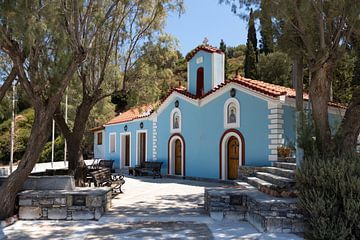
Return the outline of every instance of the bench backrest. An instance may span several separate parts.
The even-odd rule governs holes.
[[[141,168],[151,168],[160,169],[162,164],[162,162],[156,162],[146,161],[141,163]]]
[[[101,168],[108,168],[112,170],[113,168],[113,166],[114,160],[100,160],[99,164],[97,165]]]

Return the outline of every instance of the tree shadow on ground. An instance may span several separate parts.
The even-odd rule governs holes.
[[[203,194],[189,194],[187,195],[167,195],[157,196],[153,201],[147,201],[146,196],[144,196],[144,200],[137,201],[130,205],[125,203],[121,203],[113,207],[109,213],[110,215],[113,214],[124,216],[133,217],[139,217],[158,216],[162,215],[173,216],[196,216],[200,215],[205,214],[203,206]]]
[[[172,183],[185,185],[203,187],[211,187],[228,186],[233,184],[229,183],[223,182],[225,183],[220,182],[200,180],[193,180],[178,178],[168,177],[158,178],[158,177],[154,179],[152,176],[139,176],[125,175],[125,181],[127,179],[126,178],[135,179],[139,181],[148,183],[167,184]]]

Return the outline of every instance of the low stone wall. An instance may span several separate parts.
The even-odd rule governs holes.
[[[205,202],[204,204],[205,210],[214,220],[221,220],[225,219],[230,220],[247,220],[260,231],[265,232],[302,233],[304,230],[303,216],[297,208],[296,199],[281,199],[268,196],[256,190],[249,190],[234,188],[207,188],[205,191]]]
[[[26,190],[19,193],[19,218],[25,220],[98,220],[111,206],[111,188],[105,187],[103,188],[87,188],[89,189],[77,188],[71,191],[63,190]]]

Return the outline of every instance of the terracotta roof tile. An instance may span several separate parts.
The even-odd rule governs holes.
[[[240,76],[237,76],[232,79],[228,80],[214,88],[201,97],[194,95],[189,92],[183,87],[174,88],[166,94],[166,96],[161,100],[160,104],[162,104],[173,92],[177,92],[189,98],[194,99],[201,99],[206,97],[217,91],[230,83],[234,83],[239,84],[245,87],[269,96],[273,97],[286,96],[291,98],[295,98],[296,94],[295,89],[294,89],[257,80],[248,79]],[[145,117],[151,115],[155,108],[155,104],[149,104],[133,108],[115,117],[105,124],[107,125],[119,123],[126,122]],[[339,103],[329,102],[329,106],[346,109],[346,106]],[[304,100],[308,100],[310,96],[306,93],[304,93]],[[98,127],[93,129],[101,128],[102,126]]]
[[[125,112],[120,114],[112,119],[108,122],[107,121],[106,125],[116,124],[119,123],[126,122],[141,118],[149,116],[153,111],[154,109],[154,105],[152,104],[147,104],[138,107],[132,108]]]
[[[106,128],[102,125],[100,126],[99,126],[89,129],[89,131],[94,132],[99,131],[104,129]]]
[[[210,46],[212,45],[205,44],[207,45],[204,44],[200,45],[195,48],[189,52],[186,56],[186,60],[189,61],[195,54],[201,50],[212,53],[221,53],[219,54],[223,53],[220,49]]]

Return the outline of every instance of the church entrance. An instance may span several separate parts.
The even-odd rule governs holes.
[[[169,139],[168,146],[168,174],[171,175],[182,176],[186,176],[185,170],[185,142],[182,136],[181,135],[176,133],[172,135]]]
[[[182,148],[181,143],[179,139],[176,139],[175,142],[175,175],[181,175],[182,165]]]
[[[227,157],[228,167],[228,179],[232,179],[230,180],[237,179],[238,177],[239,157],[239,143],[238,139],[234,136],[233,136],[229,138],[228,143],[227,149],[228,149]]]

